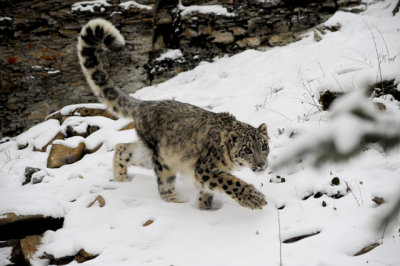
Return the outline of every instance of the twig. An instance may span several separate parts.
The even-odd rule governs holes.
[[[290,121],[292,121],[292,119],[291,119],[285,115],[281,113],[267,107],[265,107],[265,109],[273,112],[280,115]]]
[[[379,58],[379,54],[377,45],[376,40],[371,28],[367,22],[363,19],[364,22],[368,28],[372,36],[372,37],[374,44],[376,55],[378,62],[378,73],[380,77],[382,91],[384,95],[383,79],[382,76],[381,64],[381,60]]]
[[[281,233],[281,229],[280,216],[279,209],[277,209],[278,218],[278,222],[279,236],[279,246],[280,262],[280,266],[284,265],[283,264],[282,259],[282,244]]]
[[[383,241],[386,230],[388,225],[390,221],[391,220],[387,220],[383,228],[382,236],[381,240],[381,244],[383,244]]]
[[[301,211],[303,211],[302,205],[301,205],[297,191],[297,187],[295,185],[295,191],[297,200],[299,204]]]
[[[354,193],[350,187],[347,181],[345,181],[345,182],[348,192],[349,190],[355,199],[359,207],[361,207],[361,205]]]
[[[390,55],[388,47],[385,39],[379,29],[374,25],[375,30],[378,32],[385,46],[386,51],[389,61],[390,59]]]
[[[346,92],[344,90],[335,76],[332,74],[332,76],[335,80],[337,84],[343,93]]]

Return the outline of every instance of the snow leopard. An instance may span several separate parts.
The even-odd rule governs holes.
[[[175,184],[177,173],[183,176],[193,177],[200,191],[197,204],[200,209],[211,209],[215,190],[224,193],[241,205],[250,209],[262,209],[267,203],[264,194],[256,189],[255,186],[244,181],[232,174],[234,170],[245,166],[256,172],[264,171],[268,167],[269,140],[266,123],[262,124],[257,128],[243,122],[238,121],[233,115],[225,112],[217,113],[203,109],[194,105],[173,100],[142,100],[132,97],[116,86],[103,67],[101,59],[101,49],[106,48],[112,51],[119,51],[124,48],[125,40],[117,28],[108,21],[101,19],[92,19],[84,26],[79,34],[77,48],[79,60],[84,75],[94,94],[102,100],[110,110],[119,116],[133,119],[135,123],[135,128],[139,141],[131,143],[122,143],[115,146],[113,164],[113,172],[115,181],[128,181],[127,168],[132,165],[154,168],[160,197],[167,202],[182,202],[175,192]]]

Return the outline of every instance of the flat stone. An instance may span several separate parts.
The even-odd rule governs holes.
[[[125,130],[134,129],[135,128],[135,124],[136,123],[132,122],[130,123],[121,129],[121,131]]]
[[[261,43],[261,39],[258,37],[247,37],[249,38],[245,38],[236,42],[237,43],[239,47],[244,48],[244,47],[255,48],[259,47]]]
[[[8,213],[0,215],[0,216],[4,216],[6,217],[0,218],[0,225],[5,225],[13,223],[19,221],[29,220],[34,219],[43,218],[43,215],[38,214],[36,215],[18,215],[14,213]]]
[[[48,157],[47,166],[49,168],[57,168],[67,164],[75,163],[76,162],[82,158],[84,154],[85,144],[84,142],[80,142],[77,147],[73,148],[66,146],[62,144],[53,144]]]
[[[234,37],[232,33],[231,32],[227,32],[213,31],[210,36],[211,37],[213,38],[212,42],[214,43],[227,44],[231,43],[234,41]]]
[[[246,30],[240,27],[234,27],[230,29],[233,33],[234,36],[239,36],[244,35],[246,34]]]
[[[198,36],[199,35],[198,32],[192,29],[189,28],[185,30],[182,34],[182,37],[183,35],[186,39],[190,39]]]
[[[92,202],[88,205],[88,209],[89,208],[95,205],[96,204],[98,204],[99,207],[104,207],[105,205],[105,199],[100,195],[98,195],[93,202]]]
[[[291,42],[295,40],[294,35],[290,33],[287,34],[283,33],[285,34],[280,34],[274,35],[269,38],[269,44],[272,46],[279,46],[284,45]]]

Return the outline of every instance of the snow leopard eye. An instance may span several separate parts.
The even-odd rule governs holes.
[[[264,151],[267,150],[268,146],[265,142],[262,146],[262,150]]]
[[[246,154],[251,154],[252,152],[252,150],[248,147],[247,146],[244,150]]]

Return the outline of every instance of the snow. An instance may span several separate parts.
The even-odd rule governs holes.
[[[123,118],[113,121],[94,118],[73,117],[75,125],[100,125],[100,129],[85,139],[85,144],[94,147],[103,142],[103,148],[92,154],[86,154],[79,162],[54,169],[46,169],[47,153],[33,151],[29,148],[18,150],[18,143],[43,143],[62,128],[58,122],[49,120],[0,145],[0,213],[13,212],[23,215],[40,213],[65,218],[64,227],[56,231],[46,231],[33,265],[47,265],[39,257],[44,252],[59,257],[76,254],[81,248],[99,256],[84,264],[94,265],[280,265],[280,252],[283,265],[400,265],[398,253],[400,249],[400,216],[396,217],[384,230],[380,230],[381,219],[391,210],[398,199],[400,184],[400,152],[398,147],[384,152],[375,144],[347,162],[325,164],[315,170],[306,160],[276,170],[269,168],[265,173],[256,174],[245,168],[235,172],[238,177],[254,185],[266,195],[268,204],[263,210],[253,211],[242,207],[223,194],[215,194],[214,211],[201,211],[196,207],[197,191],[192,181],[178,175],[177,193],[185,202],[180,204],[163,202],[158,194],[156,180],[153,170],[130,167],[127,174],[134,180],[123,183],[112,181],[112,157],[115,144],[137,140],[135,130],[119,130],[132,121]],[[296,43],[263,51],[249,50],[231,57],[218,58],[212,63],[204,62],[194,69],[163,83],[136,91],[135,97],[154,100],[173,99],[190,103],[215,112],[229,111],[239,119],[256,126],[264,122],[268,125],[271,153],[269,159],[274,164],[296,148],[299,142],[317,143],[319,136],[331,136],[341,151],[346,152],[357,144],[357,135],[367,130],[394,134],[386,123],[396,126],[400,110],[398,102],[388,95],[373,99],[387,106],[386,111],[380,112],[363,96],[366,86],[380,81],[379,64],[384,78],[400,80],[400,16],[391,16],[395,1],[368,1],[366,11],[359,14],[338,11],[324,25],[341,25],[341,30],[334,32],[327,31],[317,43],[310,33]],[[322,89],[342,90],[349,92],[328,111],[319,111],[312,101]],[[22,186],[25,166],[38,167],[48,172],[41,183]],[[356,105],[382,123],[376,128],[371,128],[367,121],[356,120],[348,112]],[[381,244],[362,256],[352,256],[364,247],[374,242]],[[280,243],[288,238],[321,232],[293,243]],[[87,207],[99,194],[105,199],[106,205]],[[9,250],[0,249],[0,264],[9,258]],[[371,200],[376,196],[383,197],[386,202],[379,206]],[[62,108],[61,113],[69,114],[75,110],[76,106]],[[339,186],[332,186],[331,181],[335,176],[341,180]],[[151,225],[143,226],[148,219],[155,220]],[[277,182],[277,175],[285,178],[285,182]],[[359,132],[358,122],[365,128]],[[339,193],[341,198],[331,197]]]
[[[33,127],[16,137],[16,142],[20,145],[30,144],[37,148],[37,149],[41,149],[53,139],[60,131],[60,124],[58,120],[53,119],[49,119],[41,124]]]
[[[85,108],[92,109],[100,109],[105,110],[106,108],[106,106],[104,104],[100,103],[96,103],[92,104],[76,104],[63,107],[60,111],[60,114],[63,115],[69,115],[74,111],[77,109],[85,107]]]
[[[74,12],[84,12],[88,11],[91,12],[95,12],[94,8],[96,7],[100,7],[100,11],[103,12],[105,7],[111,6],[112,5],[108,3],[107,0],[94,0],[90,1],[85,1],[74,3],[71,8],[71,11]]]
[[[193,13],[198,13],[207,14],[209,13],[221,16],[225,16],[230,17],[235,16],[235,14],[230,12],[224,7],[220,5],[196,5],[184,6],[179,0],[179,4],[178,7],[180,11],[181,9],[181,15],[183,16],[190,15]]]
[[[146,10],[151,10],[152,8],[151,6],[145,5],[140,4],[135,1],[125,1],[127,2],[123,2],[118,5],[120,6],[126,10],[132,8],[132,7],[135,8]]]
[[[157,58],[156,57],[155,61],[162,61],[167,59],[174,60],[183,57],[183,55],[180,49],[169,49],[169,50],[162,54]]]
[[[13,247],[7,247],[5,248],[1,248],[0,251],[0,265],[7,265],[11,264],[11,261],[9,259],[11,258],[12,248]],[[0,243],[1,245],[1,241]]]
[[[56,74],[61,73],[61,70],[52,70],[47,72],[49,74]]]
[[[79,145],[85,141],[83,137],[79,136],[74,136],[69,138],[68,138],[64,140],[56,140],[52,143],[55,145],[59,144],[73,149],[78,147]]]

